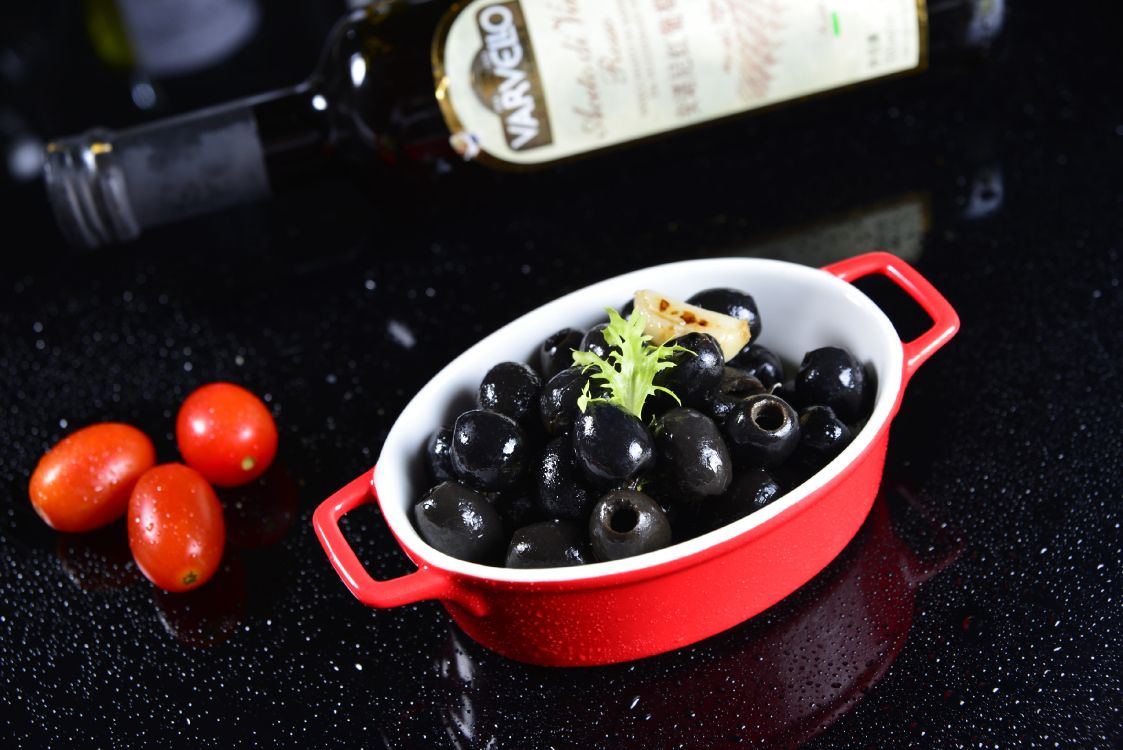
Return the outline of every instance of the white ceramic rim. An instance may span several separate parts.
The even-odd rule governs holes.
[[[384,442],[373,476],[384,519],[411,559],[459,575],[504,582],[533,583],[575,581],[635,572],[686,558],[743,534],[791,508],[825,485],[863,454],[890,418],[902,383],[903,347],[890,320],[868,297],[853,286],[820,269],[784,261],[734,257],[684,261],[643,268],[579,289],[529,312],[482,339],[437,373],[403,409]],[[591,300],[621,300],[604,304],[618,305],[639,289],[652,288],[673,297],[715,286],[743,288],[756,297],[756,291],[740,280],[762,270],[787,276],[801,288],[800,294],[838,294],[840,303],[854,306],[869,324],[862,337],[871,346],[876,346],[887,364],[877,369],[877,393],[870,419],[841,454],[803,484],[766,507],[721,528],[654,552],[620,560],[557,568],[517,569],[490,566],[461,560],[436,550],[419,537],[406,511],[421,496],[410,498],[409,466],[423,456],[425,437],[440,425],[424,417],[432,398],[448,404],[453,397],[449,388],[470,369],[477,384],[491,366],[510,357],[511,343],[520,332],[532,339],[525,342],[527,357],[551,334],[564,326],[579,327],[603,318],[603,308]],[[675,279],[711,272],[714,279],[705,286],[675,292]],[[770,318],[761,304],[762,338],[766,340]],[[486,354],[494,348],[507,354]],[[574,317],[583,311],[585,322]],[[427,423],[418,428],[418,419]]]

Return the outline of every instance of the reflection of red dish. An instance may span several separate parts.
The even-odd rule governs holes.
[[[689,261],[644,269],[593,285],[536,309],[471,347],[434,377],[405,408],[386,437],[374,474],[357,478],[319,506],[312,522],[331,564],[354,595],[367,606],[391,607],[429,599],[439,599],[459,626],[474,639],[509,658],[547,666],[584,666],[622,662],[677,649],[724,631],[775,605],[823,570],[850,541],[867,516],[880,484],[890,425],[911,375],[958,329],[958,317],[944,298],[910,266],[892,255],[871,252],[819,270],[780,261],[726,258]],[[486,370],[522,345],[529,351],[557,329],[559,321],[586,326],[637,289],[658,288],[673,297],[716,286],[751,288],[766,326],[762,340],[782,358],[798,360],[804,352],[828,344],[845,347],[877,374],[877,391],[870,418],[850,444],[824,469],[765,508],[707,534],[636,557],[568,568],[515,569],[486,566],[449,557],[421,540],[408,514],[427,486],[418,457],[428,435],[447,420],[446,410],[461,393],[474,392]],[[419,570],[390,581],[376,581],[367,573],[339,529],[340,517],[359,506],[377,501],[389,529]],[[894,281],[931,315],[933,325],[914,341],[902,342],[885,314],[847,282],[878,273]]]
[[[199,588],[186,592],[170,593],[153,586],[153,595],[159,618],[166,631],[182,643],[195,647],[211,647],[228,640],[234,633],[244,618],[247,595],[245,569],[238,555],[228,552],[211,580]]]
[[[78,588],[88,591],[105,591],[125,588],[139,581],[140,575],[130,553],[125,528],[120,524],[113,524],[95,531],[79,534],[59,534],[56,543],[56,551],[61,569]]]
[[[824,731],[851,708],[886,674],[905,644],[914,616],[914,601],[919,585],[958,557],[958,549],[948,550],[941,562],[925,564],[899,539],[890,522],[887,499],[880,497],[859,535],[837,561],[789,600],[755,620],[687,651],[639,663],[626,671],[617,667],[574,672],[545,672],[504,660],[467,642],[455,631],[437,665],[438,716],[448,736],[461,748],[503,747],[518,739],[519,715],[496,701],[495,695],[535,695],[540,705],[554,705],[564,717],[589,716],[589,706],[600,706],[595,724],[588,726],[588,736],[575,738],[581,747],[630,747],[628,736],[660,737],[660,745],[721,747],[733,736],[741,737],[739,746],[795,746]],[[540,737],[549,727],[533,726],[526,731]],[[636,718],[643,718],[642,732],[636,732]],[[495,726],[509,731],[495,738]],[[572,735],[572,720],[565,728]]]

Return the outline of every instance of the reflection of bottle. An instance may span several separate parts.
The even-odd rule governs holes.
[[[874,0],[832,13],[819,4],[788,4],[748,0],[686,0],[640,5],[540,0],[471,0],[444,14],[445,3],[423,0],[411,3],[380,2],[338,24],[315,76],[293,88],[122,133],[98,131],[52,144],[46,173],[53,205],[67,235],[89,246],[136,237],[143,228],[261,198],[310,171],[339,162],[373,160],[386,164],[410,163],[433,179],[464,159],[505,168],[539,167],[593,153],[609,164],[605,149],[817,94],[922,70],[953,48],[985,46],[991,37],[972,37],[963,30],[974,16],[962,11],[992,0],[958,0],[931,6],[915,0]]]
[[[85,27],[98,57],[110,68],[129,73],[132,99],[137,108],[148,110],[157,107],[159,100],[159,80],[196,73],[224,61],[248,43],[259,27],[260,13],[256,0],[83,0]]]

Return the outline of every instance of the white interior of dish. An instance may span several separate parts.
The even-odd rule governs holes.
[[[647,268],[607,280],[566,295],[527,314],[496,331],[459,356],[427,383],[407,405],[388,434],[375,470],[375,483],[387,523],[408,551],[438,567],[476,577],[523,582],[573,580],[634,570],[681,558],[739,535],[796,504],[861,455],[890,416],[901,381],[902,347],[890,320],[861,292],[824,271],[787,262],[746,258],[718,258],[680,262]],[[474,406],[474,397],[483,376],[493,365],[519,355],[529,363],[543,340],[562,327],[586,328],[603,319],[605,307],[619,308],[639,289],[649,288],[680,300],[711,287],[731,287],[749,292],[757,303],[762,321],[761,342],[787,362],[799,362],[806,351],[826,345],[844,346],[876,372],[877,395],[871,418],[849,446],[823,470],[767,507],[718,530],[654,552],[622,560],[566,568],[511,569],[486,566],[453,558],[429,546],[417,535],[408,513],[428,487],[425,453],[425,441],[438,426],[451,425],[458,413]]]

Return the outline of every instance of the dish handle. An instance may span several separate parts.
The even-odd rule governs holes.
[[[316,508],[312,521],[315,532],[332,566],[354,596],[367,606],[383,608],[394,607],[426,600],[437,599],[463,605],[475,614],[482,614],[482,603],[457,587],[446,574],[424,564],[413,573],[380,582],[371,577],[343,535],[339,522],[343,515],[363,505],[376,501],[372,480],[373,472],[368,471],[336,492]]]
[[[871,252],[824,266],[823,270],[848,283],[869,275],[880,274],[892,281],[926,312],[933,321],[931,328],[910,342],[902,342],[904,354],[904,367],[902,389],[921,365],[935,352],[947,343],[959,329],[960,323],[958,315],[944,296],[940,293],[908,263],[894,255],[884,252]]]

